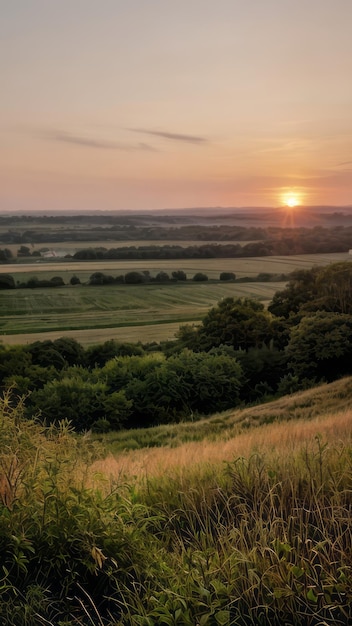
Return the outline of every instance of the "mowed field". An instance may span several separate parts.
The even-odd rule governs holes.
[[[2,343],[27,343],[37,340],[31,333],[36,333],[42,338],[44,333],[54,333],[50,338],[64,335],[74,337],[85,345],[98,342],[110,338],[144,342],[168,339],[172,339],[180,324],[200,320],[210,308],[223,298],[231,296],[236,297],[247,296],[269,301],[277,289],[282,287],[283,283],[195,283],[190,281],[185,283],[172,283],[168,285],[151,284],[147,285],[67,286],[54,289],[21,289],[2,292],[0,303],[0,330]]]
[[[298,268],[307,268],[352,259],[348,254],[333,254],[235,259],[223,259],[136,261],[59,262],[55,261],[21,265],[16,264],[3,266],[3,271],[13,275],[16,281],[26,280],[35,276],[41,279],[61,276],[66,284],[74,274],[84,283],[94,271],[99,271],[116,276],[133,270],[140,271],[149,270],[152,276],[162,270],[170,273],[178,269],[185,271],[189,279],[199,270],[209,276],[210,282],[199,283],[191,281],[167,284],[88,286],[83,284],[74,286],[67,284],[63,287],[50,289],[19,289],[2,291],[0,301],[0,340],[5,344],[20,344],[46,338],[56,338],[63,335],[74,337],[84,345],[95,344],[113,338],[123,341],[146,342],[172,339],[181,324],[199,321],[211,307],[225,297],[254,297],[266,304],[270,301],[276,291],[284,287],[285,282],[269,282],[227,283],[217,281],[221,271],[233,271],[238,278],[246,276],[252,278],[263,272],[286,274]]]

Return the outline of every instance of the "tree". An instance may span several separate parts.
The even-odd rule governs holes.
[[[142,348],[136,344],[128,343],[121,343],[113,340],[108,340],[102,344],[91,346],[87,348],[85,358],[87,365],[91,368],[98,367],[102,368],[107,362],[118,356],[141,356],[145,353]]]
[[[100,285],[111,284],[114,282],[114,278],[101,272],[94,272],[90,277],[88,283],[90,285]]]
[[[59,352],[59,353],[64,359],[69,366],[76,365],[81,365],[84,363],[85,353],[83,348],[81,344],[76,340],[72,338],[68,337],[61,337],[53,341],[53,348]]]
[[[208,277],[206,274],[199,272],[193,276],[193,281],[197,282],[208,281]]]
[[[156,275],[155,280],[157,282],[168,282],[170,279],[169,275],[167,272],[161,271]]]
[[[315,300],[317,296],[317,286],[316,282],[318,271],[317,267],[310,270],[297,270],[292,272],[289,283],[284,290],[276,292],[268,308],[268,311],[279,317],[289,318],[291,314],[296,314],[305,303]]]
[[[236,275],[232,272],[221,272],[220,275],[220,281],[232,281],[236,279]]]
[[[4,249],[0,249],[0,263],[6,263],[10,261],[13,257],[12,251],[10,249],[6,248]]]
[[[264,308],[263,304],[248,298],[241,298],[237,299],[231,298],[226,298],[219,302],[217,306],[212,308],[205,317],[198,331],[199,343],[201,349],[208,350],[214,347],[222,345],[230,345],[236,349],[241,349],[246,350],[251,347],[260,347],[265,343],[269,343],[274,336],[273,322],[273,318]]]
[[[143,274],[139,272],[135,271],[132,271],[125,274],[125,283],[128,284],[139,284],[144,283],[147,281],[147,277]]]
[[[352,263],[348,262],[342,262],[333,264],[320,270],[317,279],[317,286],[323,302],[323,306],[324,310],[352,314]]]
[[[57,379],[47,383],[41,390],[33,392],[31,396],[31,411],[33,415],[39,411],[42,419],[49,423],[56,423],[64,419],[68,419],[77,431],[90,430],[96,421],[106,419],[114,429],[121,428],[129,415],[132,402],[127,400],[123,391],[109,395],[106,385],[101,381],[83,380],[78,372],[62,379]]]
[[[15,284],[14,278],[9,274],[0,274],[0,289],[15,289],[16,285]]]
[[[80,278],[78,276],[74,275],[73,275],[70,280],[70,284],[73,285],[81,284]]]
[[[35,342],[29,345],[26,349],[31,356],[33,364],[38,365],[42,367],[48,367],[52,366],[59,370],[64,368],[66,364],[64,357],[60,353],[55,347],[54,343],[50,340],[44,340]]]
[[[352,372],[352,316],[344,314],[320,312],[310,316],[303,317],[299,324],[291,329],[291,338],[287,347],[287,354],[290,366],[294,375],[300,378],[333,380],[341,376]]]
[[[57,287],[66,285],[65,284],[64,282],[62,278],[63,277],[57,276],[53,277],[50,280],[51,285]]]
[[[187,280],[187,276],[185,272],[181,270],[177,270],[172,272],[172,277],[176,280],[182,281],[186,281]]]
[[[237,404],[242,381],[242,370],[237,360],[230,356],[201,353],[195,353],[186,349],[179,354],[166,359],[159,360],[155,367],[149,370],[144,377],[132,378],[126,387],[126,397],[133,400],[134,424],[142,426],[171,422],[177,422],[183,419],[190,419],[194,413],[208,414],[216,410],[224,410]]]
[[[17,252],[17,256],[20,257],[22,257],[31,256],[31,252],[29,247],[22,245],[21,245]]]

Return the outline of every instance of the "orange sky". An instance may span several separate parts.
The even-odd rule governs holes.
[[[0,102],[0,211],[24,210],[149,209],[201,206],[279,206],[287,194],[295,193],[303,204],[352,205],[352,0],[207,0],[59,0],[15,0],[2,6],[0,32],[1,97]]]

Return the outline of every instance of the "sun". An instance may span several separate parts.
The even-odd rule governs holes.
[[[298,196],[298,195],[291,193],[290,194],[286,194],[283,198],[283,201],[286,206],[290,208],[294,208],[300,205],[300,200]]]

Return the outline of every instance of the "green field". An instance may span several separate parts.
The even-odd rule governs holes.
[[[45,338],[54,338],[64,335],[74,337],[84,345],[100,342],[110,338],[127,341],[158,341],[172,338],[181,324],[201,320],[209,308],[225,297],[253,297],[265,303],[270,301],[276,291],[284,287],[285,282],[269,282],[227,283],[217,281],[221,271],[233,271],[238,278],[247,276],[252,278],[263,272],[288,274],[295,269],[302,269],[351,259],[349,254],[337,254],[231,259],[212,259],[149,261],[98,261],[78,262],[56,261],[27,264],[14,264],[3,266],[3,271],[13,275],[18,282],[34,277],[42,279],[60,275],[67,284],[74,273],[84,283],[94,271],[99,271],[117,276],[133,270],[140,271],[149,270],[152,275],[162,270],[170,273],[178,268],[184,270],[189,278],[199,271],[206,273],[211,280],[203,283],[196,283],[190,280],[184,283],[133,285],[116,285],[97,287],[82,285],[73,286],[69,285],[53,289],[21,289],[2,291],[0,302],[0,337],[3,344],[25,343]]]
[[[284,283],[206,283],[198,284],[188,282],[165,285],[151,284],[147,285],[81,286],[67,286],[55,289],[22,289],[3,292],[0,302],[0,326],[1,338],[4,343],[23,343],[34,340],[30,333],[46,333],[52,331],[60,335],[69,333],[77,338],[77,331],[88,331],[79,339],[85,344],[98,342],[96,330],[108,329],[106,338],[114,336],[117,329],[119,335],[125,337],[129,327],[139,327],[135,340],[152,341],[156,339],[159,333],[160,338],[170,338],[170,330],[169,323],[173,324],[171,338],[180,324],[201,319],[210,307],[223,298],[231,296],[235,297],[248,296],[267,302]],[[156,325],[160,332],[155,336]]]

